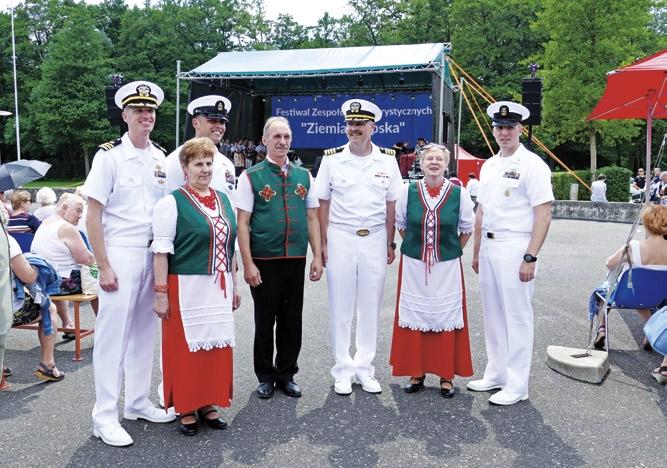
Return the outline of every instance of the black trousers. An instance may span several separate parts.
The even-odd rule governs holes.
[[[301,346],[302,332],[302,315],[306,258],[289,259],[255,260],[255,264],[260,272],[262,284],[256,287],[250,287],[254,303],[255,336],[254,341],[254,369],[259,382],[288,382],[298,371],[297,362]],[[274,326],[275,328],[275,345],[276,353],[274,362]]]

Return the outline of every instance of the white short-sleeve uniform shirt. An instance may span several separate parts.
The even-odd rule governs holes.
[[[384,224],[386,220],[386,202],[397,200],[401,192],[403,181],[395,157],[381,152],[379,148],[373,144],[371,154],[366,156],[357,156],[351,153],[347,143],[340,152],[324,156],[315,181],[315,194],[319,199],[330,200],[329,222],[346,225],[355,228],[365,228]]]
[[[532,232],[534,215],[532,208],[554,200],[551,182],[551,173],[547,164],[521,144],[512,156],[502,157],[498,154],[490,158],[481,168],[479,193],[477,200],[483,207],[483,217],[482,230],[492,232],[516,232],[528,234]]]
[[[127,133],[121,138],[121,143],[107,150],[99,150],[95,156],[92,167],[83,187],[83,194],[100,202],[104,207],[102,219],[106,245],[146,247],[152,238],[152,218],[154,206],[166,193],[166,158],[162,150],[152,144],[143,149],[134,148]]]
[[[214,157],[212,170],[213,170],[210,187],[226,194],[233,201],[233,193],[235,189],[235,168],[231,160],[217,151]],[[182,145],[167,156],[166,168],[167,180],[166,182],[168,194],[179,188],[185,183],[185,176],[179,160],[179,154],[183,145]]]

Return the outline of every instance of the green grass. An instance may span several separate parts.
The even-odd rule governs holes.
[[[23,188],[40,188],[44,187],[57,188],[74,188],[80,185],[83,185],[84,181],[83,179],[72,179],[68,180],[37,180],[23,185]]]

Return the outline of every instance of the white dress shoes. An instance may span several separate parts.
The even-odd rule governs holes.
[[[119,447],[128,446],[133,444],[133,440],[129,434],[119,425],[111,425],[98,428],[94,428],[93,432],[94,436],[101,439],[107,445]]]
[[[379,383],[374,377],[366,375],[360,375],[362,376],[357,375],[355,381],[362,386],[362,389],[368,393],[377,394],[382,392],[382,389]]]
[[[168,411],[152,406],[150,406],[140,411],[132,412],[125,412],[124,417],[125,419],[132,420],[143,419],[155,423],[166,423],[174,421],[177,418],[172,407]]]
[[[502,406],[512,405],[520,401],[528,400],[528,394],[516,394],[510,393],[503,390],[494,394],[489,398],[489,402],[495,405],[504,405]]]
[[[343,378],[335,380],[334,388],[334,392],[339,395],[350,395],[352,392],[351,378]]]
[[[502,385],[483,379],[479,379],[481,380],[476,380],[468,382],[466,386],[468,390],[480,392],[484,392],[497,389],[501,389]]]

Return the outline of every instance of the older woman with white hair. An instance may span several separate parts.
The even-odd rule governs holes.
[[[62,278],[61,289],[61,294],[73,294],[92,291],[82,291],[81,273],[81,265],[90,266],[95,265],[95,259],[91,251],[87,248],[79,231],[76,227],[83,213],[84,201],[80,196],[65,192],[59,199],[54,215],[44,220],[35,235],[32,246],[32,250],[41,255],[52,264]],[[68,303],[58,303],[58,314],[61,319],[63,328],[74,328],[68,313]],[[97,300],[90,302],[95,312],[97,311]],[[73,334],[65,334],[65,338],[73,339]]]
[[[42,221],[55,213],[56,209],[57,196],[53,189],[47,187],[43,187],[36,192],[36,202],[40,205],[33,214],[37,218]]]
[[[465,290],[461,260],[462,252],[473,231],[473,203],[466,189],[455,185],[443,176],[449,162],[449,151],[441,145],[425,145],[418,156],[425,178],[405,185],[396,205],[396,225],[402,238],[396,310],[390,359],[393,376],[410,376],[410,380],[404,388],[405,393],[414,393],[423,389],[427,372],[439,376],[440,392],[443,397],[450,398],[455,394],[453,382],[455,375],[467,377],[473,374],[466,315]]]

